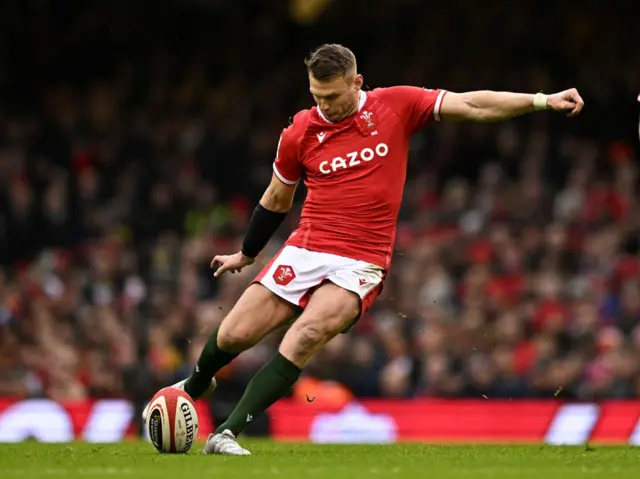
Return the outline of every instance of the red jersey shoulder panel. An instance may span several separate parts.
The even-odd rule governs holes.
[[[440,110],[443,98],[447,91],[440,89],[433,90],[412,86],[392,86],[394,87],[380,88],[376,89],[371,92],[375,97],[389,104],[390,107],[402,120],[406,124],[409,135],[423,127],[431,123],[440,121]]]
[[[276,157],[273,166],[274,174],[284,183],[288,185],[294,185],[299,181],[302,175],[302,165],[300,161],[300,156],[299,147],[309,120],[311,110],[301,110],[294,116],[292,124],[283,130],[280,137],[277,148]]]

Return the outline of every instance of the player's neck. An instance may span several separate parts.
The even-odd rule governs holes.
[[[360,90],[356,96],[356,100],[352,106],[348,111],[341,119],[334,121],[330,121],[323,116],[319,109],[317,110],[326,122],[331,123],[340,123],[356,114],[360,109],[362,105],[363,98],[364,92]]]
[[[362,91],[358,91],[358,95],[357,95],[353,104],[349,111],[345,116],[343,120],[352,116],[358,112],[360,108],[360,105],[363,92]]]

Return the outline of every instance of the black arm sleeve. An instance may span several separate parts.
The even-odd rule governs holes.
[[[260,203],[255,208],[250,220],[248,228],[243,241],[242,252],[245,256],[255,258],[266,245],[269,240],[282,223],[287,213],[274,212],[266,209]]]

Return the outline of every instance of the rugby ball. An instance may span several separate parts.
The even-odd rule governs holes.
[[[157,392],[150,403],[145,425],[152,443],[160,453],[187,453],[198,436],[198,415],[192,398],[183,390],[173,387],[166,387]]]

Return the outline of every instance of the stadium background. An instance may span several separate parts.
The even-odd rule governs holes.
[[[408,84],[459,91],[478,89],[548,92],[577,86],[587,104],[581,117],[571,120],[545,113],[495,125],[442,124],[423,131],[414,139],[393,267],[383,296],[352,333],[335,339],[310,366],[291,396],[247,432],[308,439],[310,425],[324,410],[348,415],[326,417],[323,440],[465,439],[542,440],[555,422],[568,421],[565,432],[587,438],[600,428],[604,439],[626,441],[640,413],[636,398],[640,392],[640,253],[637,179],[639,63],[636,50],[638,7],[630,2],[568,1],[485,2],[480,9],[475,1],[424,2],[416,0],[292,1],[144,1],[130,2],[5,0],[0,8],[0,262],[0,439],[13,440],[24,436],[61,437],[56,430],[72,424],[71,435],[107,439],[107,422],[135,433],[140,409],[155,390],[187,375],[213,325],[220,321],[259,267],[216,281],[207,266],[213,254],[237,249],[252,208],[269,179],[278,134],[295,111],[311,105],[302,58],[322,42],[342,42],[355,50],[367,87]],[[226,416],[249,378],[275,351],[278,334],[225,368],[211,405],[214,421]],[[297,221],[295,210],[261,259],[273,253]],[[86,423],[102,405],[102,432],[86,433]],[[520,418],[528,423],[509,437],[504,425]]]

